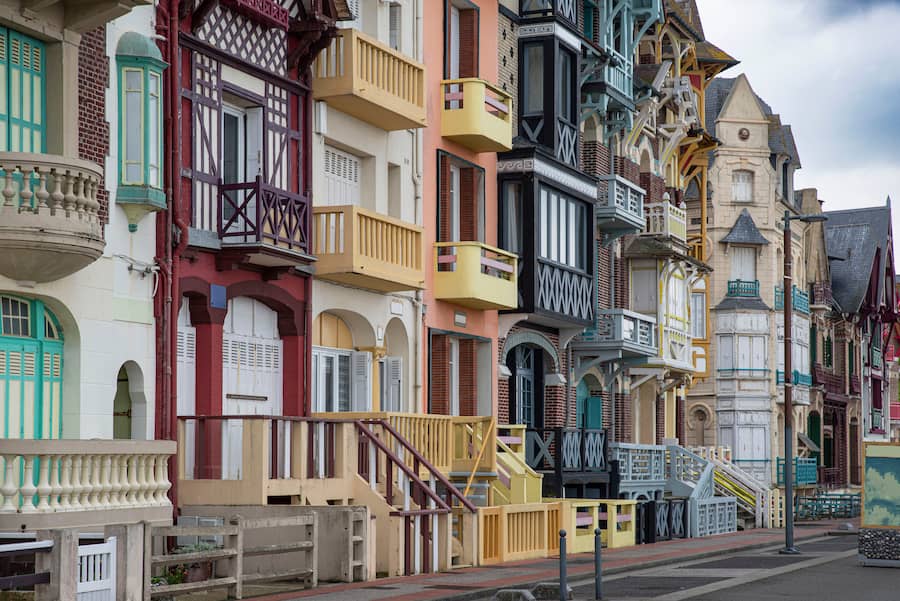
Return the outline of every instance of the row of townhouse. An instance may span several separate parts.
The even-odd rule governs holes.
[[[161,2],[117,5],[84,16],[66,2],[3,10],[1,162],[5,181],[0,212],[0,392],[5,422],[4,463],[0,531],[147,523],[148,531],[166,523],[221,525],[236,513],[256,519],[318,511],[322,552],[317,578],[365,579],[552,553],[559,526],[588,534],[607,522],[606,544],[634,544],[637,499],[691,511],[693,535],[736,526],[738,513],[761,526],[764,507],[735,504],[734,489],[713,491],[712,462],[684,447],[728,447],[750,495],[777,482],[780,406],[780,216],[822,211],[815,190],[792,190],[799,159],[790,131],[741,78],[716,77],[738,62],[706,39],[693,0],[288,0]],[[888,376],[880,360],[896,310],[888,208],[828,213],[827,224],[795,225],[795,408],[802,454],[822,468],[813,479],[839,486],[859,482],[860,441],[887,436]],[[363,505],[371,520],[351,513],[338,527],[327,509]],[[524,526],[539,534],[526,542],[511,534]],[[114,532],[119,539],[144,540],[134,529]]]

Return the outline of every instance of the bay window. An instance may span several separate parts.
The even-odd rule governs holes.
[[[167,66],[154,42],[145,36],[134,32],[127,32],[120,38],[116,52],[118,82],[119,175],[119,184],[116,195],[117,202],[125,211],[129,219],[129,231],[136,231],[138,221],[148,212],[165,208],[165,196],[162,190],[162,72]]]
[[[540,190],[539,209],[540,244],[539,253],[541,258],[583,271],[587,269],[587,254],[588,210],[585,203],[565,196],[553,189],[542,186]]]

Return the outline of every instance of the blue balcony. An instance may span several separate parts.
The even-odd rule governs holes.
[[[727,290],[726,294],[728,297],[757,298],[760,296],[759,289],[759,281],[757,280],[750,281],[736,280],[729,280],[727,284]]]
[[[792,311],[809,315],[810,310],[809,295],[795,286],[792,286]],[[774,299],[775,310],[783,310],[784,306],[784,294],[782,286],[775,286]]]
[[[793,461],[793,477],[795,486],[815,485],[817,482],[817,458],[807,458],[795,457]],[[785,481],[784,472],[784,458],[778,456],[777,461],[777,482],[778,486],[784,486]]]
[[[807,374],[801,373],[797,370],[792,370],[792,384],[803,386],[812,386],[812,378],[811,374]],[[776,370],[776,383],[780,385],[784,383],[784,370]]]
[[[582,355],[594,355],[615,350],[622,357],[656,356],[658,350],[656,320],[652,317],[622,309],[599,310],[596,327],[587,329],[573,341],[573,350]]]
[[[609,174],[600,177],[599,193],[595,211],[598,229],[613,236],[640,232],[644,229],[646,222],[643,205],[645,196],[644,190],[622,176]]]

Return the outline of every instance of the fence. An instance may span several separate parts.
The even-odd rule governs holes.
[[[531,504],[484,507],[478,508],[478,519],[480,543],[478,552],[480,565],[488,565],[510,561],[544,557],[548,556],[556,538],[561,525],[560,503],[531,503]]]
[[[18,556],[28,556],[34,554],[52,553],[54,546],[53,540],[41,540],[30,542],[6,544],[0,545],[0,560],[6,561]],[[51,580],[51,570],[39,570],[38,566],[32,574],[6,574],[0,577],[0,591],[11,590],[43,584],[49,584]]]
[[[311,514],[299,516],[249,519],[234,516],[227,525],[199,527],[177,526],[149,528],[145,534],[145,576],[144,599],[225,588],[230,598],[243,599],[245,584],[274,580],[299,579],[311,587],[317,586],[317,515]],[[290,552],[305,552],[305,560],[302,566],[284,570],[248,574],[243,571],[244,557],[277,555]],[[251,547],[244,546],[244,534],[247,530],[294,527],[303,527],[305,533],[301,539],[285,543]],[[180,553],[166,551],[167,541],[155,540],[182,536],[223,537],[225,546]],[[187,576],[185,566],[200,565],[195,577]],[[154,554],[154,549],[160,549],[162,553]]]
[[[116,537],[111,537],[102,544],[80,545],[77,552],[78,562],[78,575],[76,589],[76,601],[116,601]]]
[[[734,497],[710,497],[706,498],[689,500],[690,516],[689,521],[691,538],[736,532],[737,528],[737,507]]]

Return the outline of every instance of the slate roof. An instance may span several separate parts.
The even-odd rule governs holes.
[[[833,296],[842,311],[851,313],[859,310],[866,295],[876,251],[882,249],[882,256],[886,256],[886,248],[890,231],[891,211],[889,205],[884,206],[826,212],[828,220],[825,224],[825,240],[831,274]],[[879,277],[883,278],[884,270],[879,270]]]
[[[713,310],[753,310],[768,311],[772,309],[759,297],[725,297],[720,303],[713,308]]]
[[[738,217],[730,232],[720,241],[724,243],[760,245],[768,245],[769,241],[763,236],[755,224],[747,208],[745,208]]]
[[[705,36],[700,18],[699,11],[695,0],[666,0],[665,5],[666,11],[676,18],[696,36],[697,40],[704,40]]]
[[[731,66],[738,64],[740,62],[732,56],[711,42],[705,40],[696,43],[696,54],[697,58],[700,63],[719,63]]]
[[[769,147],[772,153],[779,154],[784,154],[790,157],[792,163],[797,167],[801,166],[799,155],[790,125],[782,124],[780,115],[774,114],[772,107],[756,94],[756,96],[761,108],[769,121]],[[705,100],[705,117],[706,130],[715,133],[715,123],[727,99],[733,88],[736,78],[715,77],[710,83],[707,88]]]

